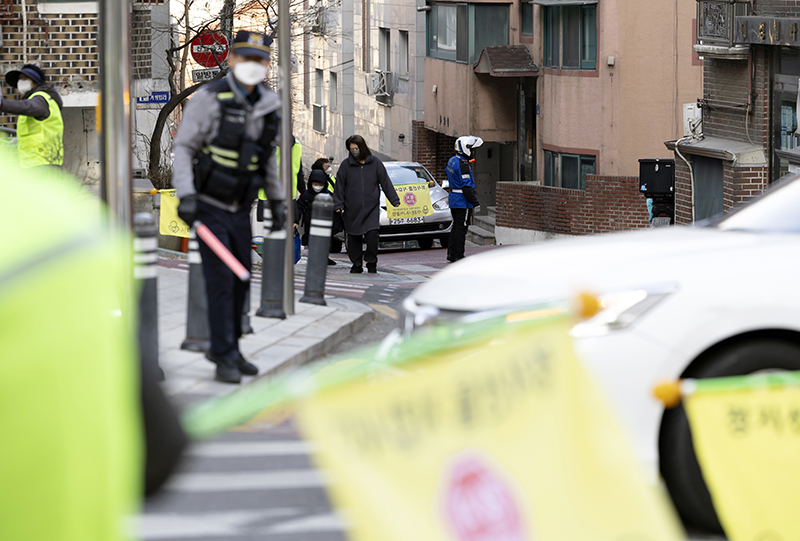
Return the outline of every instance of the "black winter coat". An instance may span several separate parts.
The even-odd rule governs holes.
[[[344,215],[344,224],[348,235],[362,235],[369,231],[378,230],[380,226],[380,213],[379,209],[381,188],[390,204],[395,206],[399,205],[400,201],[398,196],[382,162],[374,156],[368,156],[363,164],[349,156],[341,164],[337,172],[334,190],[334,210],[343,209]]]

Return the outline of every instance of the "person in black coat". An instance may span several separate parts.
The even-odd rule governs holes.
[[[388,201],[395,207],[400,206],[400,200],[382,162],[373,156],[361,135],[354,135],[345,140],[349,155],[341,164],[337,172],[334,190],[334,211],[343,213],[343,221],[347,236],[347,251],[352,264],[350,273],[362,273],[362,242],[366,242],[367,250],[363,256],[369,273],[376,273],[380,221],[380,194],[382,190]]]
[[[322,170],[312,170],[308,178],[307,186],[309,188],[298,197],[296,207],[297,209],[295,221],[295,228],[302,223],[303,229],[303,233],[301,237],[301,245],[308,246],[314,200],[318,194],[325,193],[332,195],[329,189],[329,179],[326,173]],[[331,252],[337,252],[341,250],[341,241],[332,237],[331,240]],[[328,265],[337,265],[334,261],[329,258]],[[332,236],[338,232],[335,227],[332,230]],[[336,243],[338,243],[338,250],[334,250]]]

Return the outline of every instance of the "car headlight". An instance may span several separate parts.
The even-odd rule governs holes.
[[[601,309],[595,316],[574,326],[571,332],[572,336],[579,338],[583,337],[600,336],[616,331],[628,328],[647,312],[671,294],[678,290],[675,284],[661,286],[629,290],[602,295],[598,297]]]
[[[443,198],[438,201],[433,203],[432,207],[436,210],[445,210],[449,209],[449,203],[448,198]]]

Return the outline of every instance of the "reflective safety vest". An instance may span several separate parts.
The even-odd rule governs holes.
[[[278,128],[279,116],[275,111],[264,118],[264,125],[260,139],[256,141],[246,135],[247,112],[244,106],[238,102],[226,78],[209,85],[210,91],[215,92],[221,108],[221,122],[216,136],[211,143],[203,147],[195,161],[194,174],[195,187],[198,193],[207,195],[226,204],[232,204],[252,201],[264,179],[257,175],[270,155]]]
[[[0,485],[0,539],[20,541],[126,541],[125,523],[142,497],[143,455],[137,348],[131,328],[136,314],[124,303],[132,297],[130,238],[109,231],[110,220],[101,217],[99,200],[83,193],[76,180],[36,169],[22,170],[6,156],[0,156],[0,191],[0,230],[24,232],[6,235],[0,246],[0,321],[5,322],[0,339]],[[36,193],[36,213],[18,202],[28,199]]]
[[[292,149],[292,182],[294,198],[295,200],[297,196],[297,178],[301,168],[302,152],[302,146],[296,139]],[[276,164],[278,169],[278,174],[280,178],[280,146],[276,146],[275,153]],[[263,200],[267,199],[263,189],[259,191],[259,199]]]
[[[28,168],[45,165],[63,165],[63,139],[64,125],[61,111],[55,99],[46,92],[39,91],[33,93],[28,99],[38,96],[42,97],[47,101],[50,114],[45,120],[39,121],[32,117],[22,115],[18,117],[17,128],[17,148],[20,168]]]

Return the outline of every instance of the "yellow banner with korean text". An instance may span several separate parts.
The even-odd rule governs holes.
[[[684,397],[683,402],[690,424],[695,452],[722,526],[731,541],[784,541],[800,539],[800,521],[796,518],[800,505],[800,386],[800,373],[782,373],[691,381],[691,385],[697,387]]]
[[[172,190],[160,190],[161,202],[159,226],[159,231],[162,235],[175,236],[187,238],[190,236],[190,227],[182,220],[178,217],[177,208],[180,200],[176,196],[176,190]]]
[[[298,419],[305,435],[316,442],[316,460],[329,476],[331,499],[346,514],[352,540],[399,540],[506,541],[583,539],[618,541],[629,539],[663,541],[683,538],[673,512],[656,488],[645,484],[621,429],[575,357],[568,334],[569,318],[557,317],[502,332],[475,345],[454,348],[412,361],[409,371],[397,377],[355,382],[314,395],[300,405]]]
[[[420,219],[433,214],[433,210],[430,198],[429,188],[427,183],[415,183],[396,185],[394,187],[400,200],[400,206],[395,207],[387,203],[387,217],[391,220],[400,220],[412,218]]]

